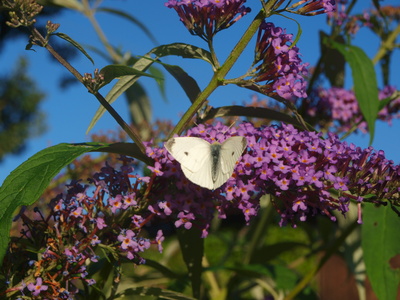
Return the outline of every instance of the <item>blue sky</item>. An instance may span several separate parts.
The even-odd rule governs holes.
[[[59,88],[59,79],[68,74],[64,68],[50,60],[49,56],[44,49],[36,48],[36,52],[24,50],[27,40],[21,38],[12,43],[8,43],[0,56],[1,74],[11,71],[15,62],[19,56],[25,56],[30,60],[29,71],[30,75],[35,78],[39,86],[48,95],[42,105],[42,110],[46,113],[48,130],[41,136],[30,139],[26,151],[19,156],[7,155],[0,167],[0,183],[16,167],[35,153],[49,146],[64,142],[75,143],[89,141],[89,136],[85,132],[98,106],[98,101],[79,84],[65,90]],[[174,10],[166,8],[162,0],[150,1],[139,1],[109,0],[103,2],[102,6],[119,9],[131,14],[147,25],[160,44],[167,44],[175,42],[184,42],[206,48],[205,43],[199,38],[190,35],[181,23]],[[99,12],[97,19],[110,42],[124,51],[139,55],[144,54],[156,45],[136,26],[125,20]],[[166,79],[167,101],[163,100],[153,80],[145,77],[142,81],[152,101],[154,118],[171,119],[177,123],[180,114],[189,106],[189,102],[182,90],[168,75]],[[100,46],[100,42],[88,20],[77,12],[67,11],[53,18],[52,22],[62,24],[58,31],[67,34],[83,45]],[[325,15],[313,17],[290,16],[299,21],[304,31],[298,45],[304,62],[315,64],[319,54],[318,35],[320,30],[329,30],[325,23]],[[396,119],[391,127],[381,122],[377,122],[376,137],[373,144],[375,148],[384,150],[388,158],[400,164],[400,158],[397,150],[400,146],[400,121]],[[220,61],[224,60],[256,13],[259,1],[247,1],[255,4],[253,12],[241,20],[230,29],[217,34],[215,47]],[[212,75],[209,65],[205,62],[169,57],[164,62],[179,65],[198,81],[201,88],[205,87]],[[220,88],[210,97],[210,104],[214,106],[228,105],[234,102],[238,104],[248,100],[254,93],[248,90],[229,86]],[[81,54],[70,63],[82,74],[86,72],[93,72],[94,68],[102,68],[108,63],[92,52],[88,51],[95,61],[95,67]],[[362,30],[353,44],[363,48],[370,57],[374,57],[379,45],[377,39],[366,30]],[[247,70],[248,63],[252,60],[251,45],[246,53],[229,75],[233,77]],[[110,129],[116,129],[118,125],[110,116],[105,115],[91,132],[105,132]],[[276,16],[270,19],[276,25],[287,29],[287,33],[296,33],[298,27],[294,22],[282,17]],[[126,103],[120,97],[113,105],[125,120],[129,120]],[[367,148],[369,137],[357,135],[346,140]],[[400,88],[400,70],[392,69],[391,82]],[[398,52],[392,59],[393,66],[399,65],[400,56]],[[381,4],[398,4],[398,0],[389,0]],[[357,10],[362,12],[363,6],[359,5]],[[370,1],[358,1],[365,5]],[[104,96],[107,90],[101,90]],[[38,20],[43,23],[48,20]]]

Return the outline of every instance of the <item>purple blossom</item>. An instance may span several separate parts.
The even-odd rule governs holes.
[[[82,207],[77,207],[76,209],[72,211],[71,216],[75,217],[76,218],[80,217],[81,219],[82,215],[83,209]]]
[[[180,212],[177,217],[178,217],[178,219],[175,223],[175,225],[178,229],[182,224],[186,229],[190,229],[192,226],[191,220],[194,220],[195,218],[193,213],[190,213]]]
[[[61,200],[59,200],[57,204],[54,206],[53,210],[56,211],[61,211],[59,210],[63,209],[63,201]]]
[[[108,226],[107,225],[105,222],[104,218],[102,217],[98,217],[95,219],[96,221],[97,228],[101,230],[102,229]]]
[[[153,148],[153,158],[161,164],[164,175],[155,178],[159,193],[166,195],[158,200],[158,206],[152,205],[151,211],[161,217],[176,218],[175,226],[189,228],[195,224],[203,230],[204,237],[216,210],[219,218],[226,218],[226,211],[241,210],[247,222],[258,212],[260,197],[265,194],[272,194],[274,206],[281,215],[281,225],[291,223],[295,226],[296,221],[305,221],[310,216],[322,214],[334,220],[332,211],[337,210],[345,214],[348,210],[349,201],[359,197],[370,194],[375,194],[377,199],[387,199],[394,202],[398,197],[400,169],[391,162],[385,159],[383,153],[375,151],[371,148],[363,149],[340,141],[338,137],[330,133],[324,140],[321,135],[314,132],[300,131],[289,125],[256,128],[250,123],[242,123],[236,130],[218,123],[214,125],[200,125],[188,131],[188,135],[200,137],[210,142],[217,140],[221,143],[230,136],[240,135],[246,137],[248,141],[247,149],[238,162],[232,177],[221,187],[213,191],[201,188],[187,180],[177,164],[168,154],[165,148]],[[341,196],[336,198],[329,192],[334,188]],[[391,186],[385,190],[382,186],[388,187],[387,182],[391,182]],[[381,179],[377,180],[377,173]],[[360,183],[359,178],[364,179]]]
[[[129,174],[133,171],[131,159],[121,158],[124,164],[119,170],[107,165],[89,181],[92,186],[83,184],[75,180],[68,184],[66,193],[57,195],[52,201],[51,210],[49,217],[40,219],[36,222],[42,222],[41,226],[35,226],[36,230],[46,230],[47,242],[42,253],[40,261],[31,261],[29,265],[32,269],[38,266],[45,270],[58,266],[59,277],[55,279],[41,278],[28,286],[34,296],[48,288],[41,283],[48,280],[60,282],[60,286],[67,286],[68,290],[52,285],[52,297],[60,298],[72,297],[79,291],[74,284],[78,281],[85,282],[89,284],[94,283],[88,278],[87,262],[96,262],[100,259],[96,254],[96,249],[100,243],[119,251],[121,255],[125,255],[135,263],[139,264],[145,261],[138,255],[154,244],[161,250],[162,235],[158,234],[154,241],[140,237],[142,227],[155,216],[147,210],[147,206],[143,199],[143,186],[145,182],[138,176]],[[123,215],[124,217],[126,228],[119,227]],[[30,236],[30,227],[26,231],[25,236]],[[151,199],[153,195],[149,195],[146,199]],[[152,182],[148,176],[147,183]],[[130,224],[129,216],[133,216]],[[53,218],[55,222],[48,222]]]
[[[292,207],[293,211],[297,212],[298,211],[300,210],[305,211],[307,210],[307,206],[305,205],[303,201],[299,200],[297,200],[293,205]]]
[[[348,1],[344,0],[339,0],[336,5],[336,9],[328,13],[329,18],[331,23],[335,23],[336,27],[340,26],[345,33],[353,36],[364,26],[370,28],[375,32],[377,28],[381,28],[385,24],[391,23],[386,18],[388,15],[383,6],[381,9],[384,15],[386,16],[384,21],[381,18],[381,14],[373,16],[374,18],[374,22],[371,22],[371,14],[377,14],[374,11],[370,12],[365,11],[363,14],[351,15],[348,14],[349,9],[348,5]],[[391,12],[392,10],[389,5],[388,7]]]
[[[129,247],[133,247],[136,245],[136,241],[133,240],[134,236],[135,238],[135,234],[132,230],[128,230],[126,231],[124,230],[118,237],[118,241],[122,242],[121,243],[121,248],[125,250],[129,248]]]
[[[212,0],[184,0],[180,1],[170,0],[164,4],[170,8],[174,8],[179,15],[180,19],[192,35],[197,35],[206,40],[210,40],[218,32],[231,26],[251,10],[243,5],[247,0],[222,0],[218,1]]]
[[[161,166],[157,161],[154,166],[155,167],[151,166],[148,166],[148,167],[152,172],[158,176],[162,176],[163,174],[164,173],[160,170]]]
[[[162,230],[158,230],[156,238],[156,241],[159,252],[162,253],[163,250],[162,243],[165,239],[165,236],[164,238]]]
[[[128,174],[133,171],[133,167],[124,167],[126,168],[121,167],[121,170],[117,170],[112,167],[106,162],[106,166],[101,169],[101,172],[94,174],[92,181],[98,186],[102,187],[106,191],[112,196],[118,195],[126,192],[130,185],[130,181],[128,179]],[[125,160],[125,163],[132,163],[132,159],[128,159],[122,156],[121,160]]]
[[[62,266],[59,272],[64,281],[73,277],[85,282],[89,276],[85,262],[98,260],[96,249],[99,242],[114,248],[136,264],[145,262],[139,255],[154,244],[162,252],[163,233],[159,231],[153,240],[142,237],[141,230],[149,225],[166,221],[187,229],[194,227],[200,230],[203,238],[207,236],[214,216],[224,220],[232,213],[241,213],[248,224],[257,214],[260,207],[260,197],[271,193],[272,205],[281,216],[280,225],[292,224],[295,228],[297,222],[302,222],[315,215],[324,215],[334,221],[333,211],[337,211],[345,215],[349,209],[350,201],[361,203],[367,201],[375,202],[388,201],[395,205],[400,193],[400,167],[385,158],[383,151],[376,151],[372,148],[363,149],[340,141],[336,135],[329,134],[323,139],[322,134],[297,130],[291,125],[256,127],[250,123],[245,122],[230,128],[220,123],[213,125],[200,125],[187,131],[187,135],[200,137],[210,142],[222,142],[231,136],[242,136],[246,138],[248,146],[236,165],[233,175],[219,188],[213,191],[199,187],[186,179],[178,163],[170,156],[165,148],[146,144],[146,153],[158,164],[145,182],[137,175],[130,175],[133,170],[128,163],[121,170],[107,166],[90,181],[93,187],[84,185],[78,181],[71,182],[65,195],[55,197],[53,208],[54,226],[48,229],[48,234],[53,233],[53,241],[42,254],[42,267],[46,268],[51,264]],[[75,292],[72,281],[68,291],[72,296]],[[359,207],[359,222],[361,222],[361,207]],[[278,29],[274,34],[281,34]],[[335,189],[335,195],[330,194]],[[89,196],[88,191],[94,195]]]
[[[338,133],[350,131],[354,124],[359,124],[357,128],[363,132],[367,132],[367,125],[364,121],[356,98],[354,92],[341,88],[333,87],[328,89],[323,89],[321,88],[315,91],[314,101],[309,104],[308,110],[311,115],[313,111],[318,111],[323,113],[326,115],[319,118],[325,123],[329,120]],[[384,107],[378,114],[378,119],[387,122],[391,124],[392,120],[400,117],[400,98],[397,98]],[[396,88],[392,86],[387,86],[379,92],[379,99],[382,100],[391,96],[396,92]]]
[[[118,194],[115,198],[111,199],[109,199],[109,204],[111,207],[111,211],[114,213],[116,213],[118,209],[122,208],[122,195]]]
[[[130,207],[131,207],[137,206],[137,203],[135,199],[136,197],[136,193],[131,193],[131,194],[124,196],[123,197],[123,202],[122,209],[126,210],[127,209]]]
[[[303,15],[311,16],[324,13],[332,13],[336,8],[336,1],[334,0],[301,0],[288,7],[289,11],[292,10],[296,9],[296,12]]]
[[[79,271],[78,269],[78,273],[79,273],[81,278],[86,278],[86,277],[88,274],[86,266],[80,266]]]
[[[129,229],[130,230],[122,230],[122,232],[118,235],[118,239],[121,243],[121,249],[125,252],[127,253],[127,258],[131,260],[135,259],[133,258],[138,258],[137,254],[138,252],[142,252],[149,248],[151,243],[148,239],[140,238],[137,237],[135,232]]]
[[[141,225],[144,220],[142,216],[140,215],[135,215],[131,217],[132,221],[132,223],[135,225],[133,226],[140,227],[141,227]]]
[[[275,27],[273,23],[269,23],[263,22],[260,26],[258,33],[256,47],[256,53],[254,65],[259,65],[254,69],[255,74],[251,80],[257,83],[264,82],[260,86],[261,91],[268,95],[277,95],[285,99],[291,99],[295,97],[303,98],[306,97],[306,84],[304,77],[308,75],[307,64],[303,64],[299,56],[299,49],[292,45],[292,35],[288,34],[281,27]]]
[[[159,208],[163,211],[166,216],[171,215],[172,212],[171,207],[171,202],[167,199],[170,198],[170,195],[166,195],[166,201],[160,201],[158,204]]]
[[[94,279],[86,279],[86,283],[90,286],[90,285],[94,285],[96,282],[96,280]]]
[[[94,246],[100,243],[101,243],[101,241],[97,235],[94,235],[91,240],[91,242],[90,242],[92,246]]]
[[[47,285],[43,285],[43,281],[41,277],[37,277],[36,279],[36,283],[29,283],[27,286],[28,290],[31,291],[34,296],[38,296],[41,292],[41,291],[45,291],[49,288],[48,287]]]
[[[64,254],[66,257],[68,262],[72,264],[77,263],[83,259],[87,259],[86,258],[77,248],[78,247],[70,247],[72,248],[67,248],[64,250]]]

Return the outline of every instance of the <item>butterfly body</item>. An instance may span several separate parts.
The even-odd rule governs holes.
[[[220,143],[212,143],[210,149],[212,161],[212,165],[211,172],[213,182],[216,182],[217,178],[217,173],[218,169],[217,167],[220,163],[220,158],[221,148],[222,148]]]
[[[247,145],[247,141],[244,137],[236,136],[229,138],[221,144],[217,142],[211,144],[201,138],[193,137],[180,137],[172,138],[165,143],[165,146],[168,151],[181,165],[181,169],[187,178],[194,183],[202,187],[210,189],[216,189],[226,182],[232,175],[237,161],[242,154]]]

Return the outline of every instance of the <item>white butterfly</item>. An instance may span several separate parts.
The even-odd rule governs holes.
[[[211,190],[219,187],[227,181],[232,175],[237,161],[247,146],[246,138],[239,136],[229,138],[221,144],[216,141],[212,144],[198,137],[176,137],[170,139],[164,144],[169,153],[181,164],[181,168],[186,177],[192,182],[200,186]]]

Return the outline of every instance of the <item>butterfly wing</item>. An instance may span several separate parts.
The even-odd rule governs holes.
[[[210,148],[211,146],[208,142],[200,138],[192,137],[175,137],[177,138],[172,138],[165,143],[165,146],[169,153],[181,164],[181,168],[186,177],[192,182],[198,185],[209,189],[213,189],[213,182],[211,174],[211,170],[212,164]]]
[[[227,139],[219,148],[200,138],[192,137],[182,137],[172,138],[165,143],[165,147],[174,158],[181,164],[181,168],[186,177],[192,182],[202,187],[210,189],[215,189],[219,187],[227,181],[231,177],[237,161],[242,154],[247,145],[247,140],[243,137],[238,136]],[[219,152],[217,159],[212,156]],[[213,152],[212,149],[218,149]]]
[[[247,146],[247,142],[246,138],[239,136],[234,136],[236,137],[231,137],[226,140],[221,146],[219,164],[215,173],[216,175],[214,179],[214,189],[218,188],[223,184],[231,177],[237,162],[240,157]]]

